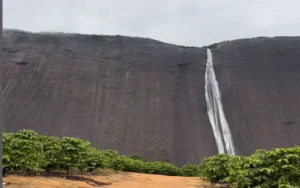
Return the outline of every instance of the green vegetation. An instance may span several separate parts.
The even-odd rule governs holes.
[[[136,154],[129,156],[129,158],[139,160],[143,162],[146,162],[146,160],[143,156]]]
[[[216,182],[223,180],[231,184],[235,188],[246,188],[250,187],[263,188],[293,188],[300,187],[300,146],[294,146],[296,147],[288,148],[274,149],[270,151],[262,150],[258,150],[252,155],[248,157],[233,157],[225,154],[221,154],[210,157],[203,160],[199,168],[203,170],[202,175],[212,182]]]
[[[192,176],[190,171],[187,166],[182,171],[177,167],[170,163],[166,162],[147,162],[143,156],[136,154],[129,156],[122,156],[113,150],[102,150],[100,151],[92,147],[89,142],[77,138],[67,137],[60,138],[51,136],[40,135],[32,130],[21,130],[14,133],[3,132],[3,146],[4,152],[2,157],[3,163],[3,172],[31,172],[64,172],[68,174],[73,173],[93,173],[97,172],[101,169],[110,169],[118,171],[136,172],[141,173],[156,174],[178,176],[183,175]],[[195,165],[193,169],[199,167]]]
[[[59,138],[51,136],[40,135],[31,130],[21,130],[15,133],[11,133],[3,132],[3,153],[2,157],[3,165],[3,172],[23,172],[28,173],[45,171],[45,172],[86,173],[93,173],[103,171],[103,169],[108,169],[120,171],[179,176],[186,176],[203,177],[212,183],[223,181],[229,183],[235,188],[246,188],[250,187],[265,188],[289,188],[300,187],[300,147],[296,146],[291,148],[278,149],[274,149],[270,151],[262,150],[258,150],[252,155],[248,157],[236,156],[230,156],[226,154],[219,154],[203,159],[200,165],[184,165],[181,169],[168,162],[162,162],[158,161],[152,162],[147,162],[144,157],[137,154],[129,156],[122,156],[113,150],[98,150],[92,147],[89,142],[77,138],[67,137]]]

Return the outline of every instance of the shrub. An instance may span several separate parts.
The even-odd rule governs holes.
[[[278,187],[282,188],[289,187],[300,187],[300,147],[296,146],[291,148],[278,148],[270,151],[258,150],[252,155],[248,157],[234,156],[230,156],[226,154],[220,154],[206,158],[201,162],[200,166],[192,165],[185,165],[180,169],[168,162],[146,162],[142,156],[136,154],[128,157],[119,155],[115,150],[104,150],[100,151],[91,147],[91,143],[77,138],[67,137],[60,138],[48,136],[42,136],[31,130],[21,130],[14,133],[9,133],[3,132],[2,143],[3,141],[3,153],[2,158],[3,164],[2,169],[5,176],[5,171],[17,171],[34,172],[40,170],[45,170],[48,172],[52,172],[56,170],[63,170],[69,173],[71,170],[83,172],[90,172],[99,171],[100,168],[105,169],[112,169],[120,171],[137,172],[176,176],[180,175],[185,176],[201,176],[212,182],[217,182],[223,180],[232,184],[233,188],[264,187],[272,188]]]
[[[110,149],[106,150],[103,150],[99,152],[100,158],[101,167],[104,168],[113,168],[114,162],[119,156],[117,152],[113,150],[109,150]]]
[[[219,166],[222,167],[224,165],[221,159],[220,160],[221,156],[214,156],[210,157],[204,158],[200,165],[200,167],[203,171],[203,175],[205,176],[207,180],[212,182],[216,182],[222,179],[223,178],[227,177],[226,175],[230,174],[223,168],[218,174],[218,170]],[[226,156],[227,158],[227,155]]]
[[[86,168],[88,172],[93,173],[95,170],[103,167],[101,161],[101,156],[99,151],[94,148],[89,148],[87,154],[85,161],[86,163]]]
[[[270,151],[258,150],[252,155],[248,157],[242,157],[238,156],[234,157],[225,154],[221,154],[211,157],[205,159],[200,166],[208,180],[212,182],[216,182],[222,180],[231,183],[234,188],[263,187],[273,188],[300,187],[300,147],[298,146],[291,148],[277,148]]]
[[[200,171],[198,166],[196,165],[185,165],[180,169],[180,173],[182,176],[191,177],[200,176]]]
[[[73,172],[88,172],[92,173],[101,169],[112,169],[120,171],[138,172],[167,175],[180,175],[181,172],[179,168],[167,162],[144,162],[146,161],[142,156],[135,154],[128,157],[118,155],[118,152],[113,150],[104,150],[100,151],[94,148],[92,148],[89,142],[77,138],[69,137],[64,137],[61,139],[57,137],[40,135],[31,130],[22,130],[15,133],[9,133],[3,132],[3,153],[2,157],[3,165],[3,172],[10,170],[20,170],[29,172],[33,172],[39,170],[44,170],[47,172],[61,171],[62,170],[68,173]],[[192,174],[191,170],[184,169],[183,171],[187,174]]]
[[[203,174],[206,178],[208,180],[212,182],[217,182],[221,180],[224,180],[224,178],[228,177],[231,170],[232,170],[233,166],[232,162],[233,162],[232,157],[227,154],[219,154],[214,156],[206,158],[202,161],[201,165],[200,165],[203,170]]]
[[[146,160],[143,156],[136,154],[129,156],[129,158],[142,161],[142,162],[146,162]]]
[[[172,176],[176,176],[180,174],[180,172],[178,168],[172,164],[164,162],[148,162],[146,163],[145,164],[143,170],[144,173],[155,174],[168,175]]]
[[[62,169],[68,172],[69,172],[74,169],[78,169],[82,172],[86,167],[86,161],[85,161],[88,156],[88,152],[90,147],[90,143],[87,141],[82,140],[77,138],[67,137],[63,137],[61,141],[62,152],[59,158],[61,165]]]
[[[3,170],[2,168],[3,172],[3,176],[5,176],[6,171],[10,168],[11,168],[10,164],[11,156],[11,152],[10,141],[12,140],[13,136],[13,134],[9,133],[7,133],[3,131],[2,136],[3,149],[2,160]]]
[[[43,169],[44,169],[48,172],[49,172],[60,169],[61,163],[60,156],[61,158],[62,152],[62,144],[59,138],[51,136],[40,136],[40,140],[43,146],[44,160],[42,164]]]
[[[119,156],[117,157],[113,160],[112,169],[119,171],[123,171],[126,165],[127,162],[128,164],[128,158],[123,156]]]
[[[125,163],[124,169],[122,170],[129,172],[143,172],[144,166],[145,164],[146,163],[138,159],[126,158]]]
[[[44,159],[43,146],[39,139],[39,135],[35,132],[31,130],[21,130],[12,135],[6,135],[4,146],[5,149],[4,154],[6,160],[4,160],[5,167],[8,169],[17,170],[28,171],[26,172],[32,171],[36,171],[40,169],[42,165]]]
[[[240,169],[236,171],[232,171],[231,175],[227,179],[228,182],[232,183],[233,187],[239,188],[254,187],[258,186],[261,187],[268,187],[272,188],[279,187],[300,187],[300,147],[294,147],[292,148],[278,149],[274,149],[270,151],[257,150],[256,153],[247,158],[241,165]]]

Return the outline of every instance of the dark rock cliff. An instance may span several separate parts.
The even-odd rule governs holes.
[[[215,51],[215,64],[218,68],[216,72],[221,90],[225,113],[239,154],[250,155],[256,148],[266,149],[270,149],[274,147],[287,147],[300,144],[300,41],[300,37],[277,37],[273,38],[261,38],[238,40],[221,45]]]
[[[218,153],[206,110],[204,83],[206,52],[205,48],[189,48],[164,43],[149,39],[115,36],[105,36],[70,34],[44,34],[4,30],[4,37],[3,93],[4,105],[4,126],[9,132],[25,128],[35,130],[42,134],[77,137],[88,140],[99,149],[109,148],[117,150],[122,154],[140,153],[150,160],[169,160],[178,165],[189,163],[199,163],[201,158]],[[300,129],[300,38],[263,38],[239,40],[214,45],[212,51],[216,74],[221,90],[225,113],[239,154],[249,154],[258,148],[285,147],[300,143],[300,136],[296,136]]]

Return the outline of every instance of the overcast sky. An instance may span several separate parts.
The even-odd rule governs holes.
[[[300,15],[299,10],[300,4],[300,0],[193,0],[3,0],[4,10],[3,17],[3,24],[4,28],[14,28],[31,31],[56,31],[76,33],[120,35],[135,36],[151,38],[174,44],[190,46],[201,46],[212,43],[227,40],[260,36],[291,36],[300,35]]]

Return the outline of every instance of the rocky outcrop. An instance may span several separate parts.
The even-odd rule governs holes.
[[[163,43],[155,40],[120,36],[105,36],[70,34],[33,33],[4,30],[4,59],[3,72],[4,126],[9,132],[25,128],[35,130],[42,134],[61,136],[73,136],[88,140],[99,149],[109,148],[117,150],[122,154],[140,153],[150,160],[168,160],[178,165],[189,163],[198,163],[204,157],[218,153],[211,126],[208,119],[205,97],[205,69],[207,57],[205,48],[190,48]],[[296,135],[300,130],[299,118],[300,76],[300,38],[264,38],[230,41],[213,45],[212,53],[214,60],[214,68],[221,92],[224,110],[238,154],[249,154],[258,148],[284,147],[299,143],[300,137]]]

